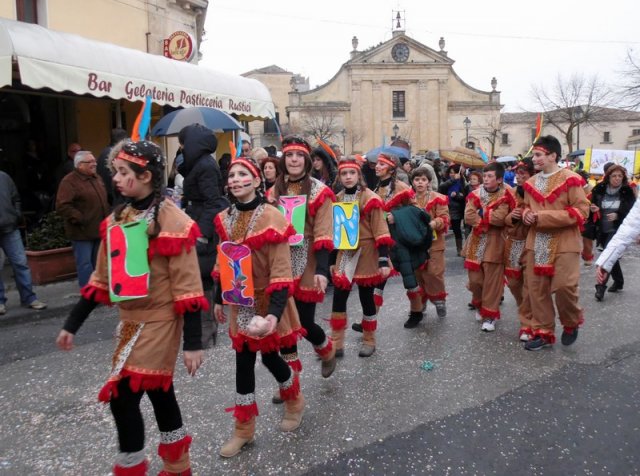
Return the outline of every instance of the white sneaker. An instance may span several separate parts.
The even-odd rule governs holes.
[[[495,331],[495,320],[493,319],[487,319],[483,320],[481,330],[487,332],[491,332]]]
[[[5,304],[0,304],[0,315],[2,315],[6,314],[6,308]]]
[[[475,320],[478,322],[482,321],[483,319],[479,312],[477,310],[475,313]]]
[[[532,338],[531,334],[527,333],[528,332],[524,332],[519,336],[519,340],[523,342],[528,342]]]

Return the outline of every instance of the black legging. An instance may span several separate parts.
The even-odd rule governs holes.
[[[364,317],[365,316],[374,316],[376,313],[376,308],[373,297],[374,293],[374,287],[370,286],[358,286],[359,297]],[[332,306],[332,312],[346,312],[347,308],[347,302],[351,291],[337,288],[335,288]]]
[[[255,392],[255,371],[256,353],[249,350],[245,343],[241,352],[236,352],[236,392],[244,396]],[[269,370],[279,383],[284,383],[291,377],[291,370],[287,364],[280,356],[277,351],[268,353],[262,353],[262,361],[265,366]]]
[[[120,452],[131,453],[143,450],[145,437],[144,430],[144,423],[140,409],[140,402],[145,391],[133,392],[129,385],[129,377],[120,380],[117,387],[118,396],[111,399],[110,408],[114,418],[118,434]],[[172,384],[167,392],[160,389],[146,391],[153,407],[156,420],[160,432],[169,432],[177,430],[183,425],[179,406],[177,402]]]
[[[321,346],[326,340],[326,334],[322,328],[315,322],[315,315],[316,303],[303,302],[296,299],[295,302],[301,325],[306,331],[305,339],[315,346]],[[281,348],[281,354],[293,354],[297,352],[297,344],[287,348]]]
[[[451,228],[453,232],[456,239],[462,240],[463,236],[461,227],[462,219],[451,219]]]

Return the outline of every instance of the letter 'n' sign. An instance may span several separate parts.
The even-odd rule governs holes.
[[[252,269],[251,250],[247,246],[228,241],[225,241],[218,245],[218,251],[220,274],[220,281],[223,303],[242,306],[254,306],[254,289]]]
[[[283,213],[288,223],[292,225],[296,232],[296,234],[288,238],[290,246],[299,246],[303,242],[307,207],[307,197],[304,195],[296,195],[294,196],[281,196],[279,199],[278,209]]]
[[[333,240],[335,249],[350,250],[357,249],[359,242],[359,209],[358,202],[338,202],[333,204]]]
[[[149,288],[150,271],[147,251],[149,246],[147,230],[148,224],[146,219],[134,222],[116,225],[109,227],[107,233],[107,245],[109,292],[111,301],[116,302],[141,298],[149,295]]]

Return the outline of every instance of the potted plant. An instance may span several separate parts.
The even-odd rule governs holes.
[[[76,266],[70,240],[66,237],[62,218],[53,210],[44,216],[36,229],[26,234],[26,252],[28,264],[32,275],[32,282],[37,285],[70,279],[76,276]]]

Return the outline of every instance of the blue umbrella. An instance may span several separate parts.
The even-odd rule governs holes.
[[[222,132],[238,130],[243,130],[242,125],[230,115],[222,111],[216,109],[204,107],[193,107],[174,111],[164,116],[156,123],[151,132],[151,136],[162,136],[178,134],[183,127],[193,124],[200,124],[205,126],[215,132]]]
[[[369,151],[365,154],[368,161],[375,163],[379,154],[384,153],[394,155],[400,158],[410,159],[410,152],[404,148],[393,146],[382,146],[373,149]]]

